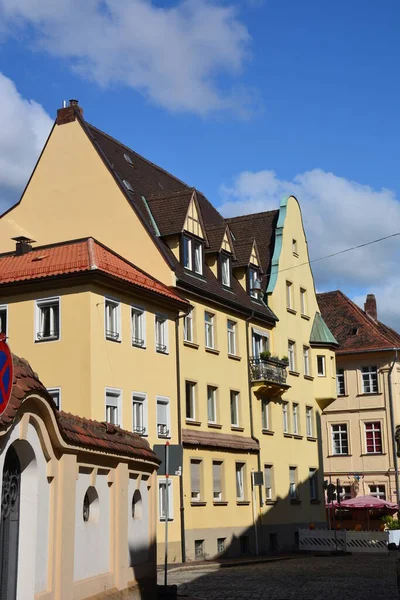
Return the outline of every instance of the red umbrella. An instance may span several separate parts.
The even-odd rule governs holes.
[[[397,504],[368,495],[363,496],[359,496],[355,498],[341,501],[341,507],[345,508],[354,509],[377,509],[375,510],[384,509],[397,510],[398,508]]]

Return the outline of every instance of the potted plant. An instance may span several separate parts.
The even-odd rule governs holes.
[[[281,358],[281,362],[285,363],[287,366],[289,363],[289,361],[288,356],[284,356]]]
[[[394,543],[398,546],[400,542],[400,520],[392,515],[386,515],[381,519],[385,526],[385,529],[388,533],[388,543]]]
[[[262,351],[260,354],[260,359],[264,361],[266,361],[270,359],[271,355],[270,351]]]

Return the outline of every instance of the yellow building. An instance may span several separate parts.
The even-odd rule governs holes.
[[[371,293],[367,296],[364,311],[340,291],[318,294],[318,300],[324,317],[340,344],[336,351],[337,373],[337,400],[323,412],[323,436],[325,477],[340,481],[343,497],[349,498],[361,495],[371,495],[397,503],[395,468],[394,457],[396,453],[394,430],[400,424],[399,401],[400,369],[398,355],[400,344],[400,335],[379,321],[375,297]],[[393,421],[391,417],[391,395],[393,406]]]
[[[104,304],[104,290],[87,302],[92,310],[90,321],[82,315],[80,298],[75,304],[85,357],[93,353],[99,365],[88,368],[87,358],[80,371],[81,387],[62,379],[62,407],[78,413],[86,390],[86,416],[104,415],[104,388],[123,389],[122,412],[125,427],[134,422],[131,394],[138,391],[154,399],[158,394],[170,398],[172,441],[184,444],[183,478],[173,480],[170,521],[174,532],[169,555],[171,561],[293,547],[297,525],[326,521],[322,495],[320,411],[336,398],[334,347],[336,343],[318,311],[300,208],[294,196],[284,201],[279,210],[225,220],[202,194],[84,121],[81,109],[73,102],[69,107],[59,110],[56,123],[20,202],[0,218],[0,252],[14,251],[12,239],[21,235],[45,245],[91,236],[168,287],[172,286],[188,303],[162,309],[169,323],[168,355],[159,356],[154,347],[132,348],[130,306],[137,301],[120,296],[122,337],[120,344],[104,338]],[[8,291],[10,343],[20,355],[26,351],[19,341],[27,327],[32,331],[32,317]],[[61,384],[62,372],[55,382],[50,351],[43,360],[30,354],[48,388]],[[24,330],[19,322],[12,334],[11,309],[23,315]],[[252,472],[264,474],[264,485],[252,489]],[[145,309],[153,315],[165,305],[165,297]],[[62,336],[59,345],[68,361],[73,357]],[[161,521],[158,533],[159,554],[162,559],[163,535]],[[149,324],[148,337],[154,341],[154,320]],[[149,428],[155,432],[156,422],[149,416]]]

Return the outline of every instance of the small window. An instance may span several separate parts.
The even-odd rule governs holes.
[[[236,355],[236,322],[228,319],[227,322],[228,344],[228,354],[232,355]]]
[[[123,182],[123,183],[128,191],[132,192],[134,191],[132,186],[129,181],[124,179]]]
[[[337,369],[336,375],[337,389],[337,394],[338,396],[346,394],[345,379],[344,369]]]
[[[331,426],[332,430],[332,447],[334,455],[348,455],[348,439],[347,424],[334,424]]]
[[[341,500],[345,500],[353,498],[352,497],[352,487],[349,485],[343,485],[345,486],[341,486],[341,492],[340,497],[341,495]]]
[[[196,420],[196,383],[188,381],[186,381],[185,386],[186,416],[186,420]]]
[[[201,242],[194,241],[193,243],[194,249],[194,269],[195,273],[202,275],[203,273],[203,246]]]
[[[252,333],[252,338],[253,354],[254,358],[259,359],[262,352],[268,351],[269,343],[268,335],[260,331],[255,331],[253,328]]]
[[[193,329],[193,316],[192,311],[184,317],[183,323],[183,327],[184,341],[191,342],[195,341],[194,340]]]
[[[132,396],[132,428],[133,432],[137,433],[142,436],[147,434],[147,398],[145,394],[136,394],[135,392]]]
[[[293,297],[293,285],[290,281],[286,281],[286,305],[288,309],[292,309],[294,308]]]
[[[290,500],[296,500],[298,499],[297,478],[297,467],[289,467],[289,496]]]
[[[289,429],[288,410],[288,404],[287,402],[283,402],[282,406],[283,426],[283,432],[285,433],[289,433]]]
[[[320,355],[318,356],[317,357],[317,372],[319,377],[325,376],[326,375],[325,364],[325,357],[324,355]]]
[[[191,502],[201,502],[201,472],[202,460],[190,460],[191,485]]]
[[[384,485],[370,485],[369,487],[369,491],[370,495],[377,498],[381,500],[386,500],[386,496],[385,487]]]
[[[300,304],[301,314],[303,315],[307,315],[307,293],[305,289],[304,288],[300,288]]]
[[[378,422],[373,422],[365,423],[366,450],[368,454],[382,454],[382,441],[381,424],[378,420]]]
[[[292,422],[293,434],[298,436],[299,432],[299,406],[297,403],[293,403],[292,406]]]
[[[309,480],[310,500],[313,501],[317,501],[318,499],[318,482],[317,469],[315,468],[309,468]]]
[[[183,236],[183,265],[185,269],[192,271],[193,267],[192,254],[192,240],[186,236]]]
[[[236,463],[235,467],[236,477],[236,495],[237,501],[244,501],[245,497],[245,490],[244,486],[245,478],[244,474],[245,470],[245,463]]]
[[[296,365],[295,346],[295,342],[293,341],[289,341],[288,344],[288,353],[289,367],[289,371],[296,372]]]
[[[292,251],[295,256],[298,256],[298,248],[297,241],[296,239],[292,239]]]
[[[235,426],[238,427],[239,425],[239,392],[231,390],[230,393],[230,404],[231,422],[231,426]]]
[[[164,354],[168,353],[168,322],[167,318],[162,316],[156,315],[155,320],[155,325],[156,347],[156,351],[159,353],[164,353]]]
[[[169,399],[164,397],[157,397],[157,436],[160,438],[170,438],[170,406]]]
[[[61,410],[61,389],[60,387],[56,387],[54,388],[47,388],[47,390],[51,397],[57,409],[57,410]]]
[[[204,559],[205,555],[204,550],[204,540],[195,540],[194,544],[195,550],[195,559],[201,560]]]
[[[208,422],[213,424],[217,422],[217,388],[213,386],[207,386],[207,406]]]
[[[313,412],[313,408],[307,405],[306,410],[306,433],[307,437],[313,437],[314,433],[314,422],[313,424],[314,419]]]
[[[110,299],[105,299],[105,329],[106,339],[113,341],[119,341],[121,336],[120,321],[120,302]]]
[[[223,465],[222,461],[213,461],[212,465],[213,471],[213,502],[219,502],[223,500],[222,478],[223,470]]]
[[[222,554],[225,552],[225,548],[226,538],[217,538],[217,554]]]
[[[248,271],[248,277],[249,293],[252,298],[254,298],[258,299],[258,293],[259,295],[258,287],[261,292],[261,285],[259,277],[259,271],[256,269],[250,267]]]
[[[118,425],[120,424],[120,415],[121,397],[122,393],[120,390],[112,389],[106,389],[106,421],[111,424]]]
[[[378,383],[377,366],[366,366],[362,368],[362,389],[363,393],[378,393]]]
[[[262,426],[263,430],[270,430],[270,425],[269,420],[270,422],[269,413],[269,399],[267,398],[262,398],[261,402],[262,420]]]
[[[207,312],[205,312],[205,344],[206,348],[213,349],[215,348],[214,324],[214,314]]]
[[[310,368],[309,351],[309,347],[305,346],[303,346],[303,353],[304,371],[304,375],[309,376],[310,376]]]
[[[0,305],[0,333],[2,333],[8,336],[8,309],[7,305]]]
[[[83,520],[86,524],[88,522],[97,523],[99,516],[99,498],[98,494],[96,490],[92,485],[87,490],[84,496],[82,510],[83,510],[82,514]]]
[[[131,315],[132,337],[132,345],[139,347],[145,347],[145,314],[144,310],[135,307],[131,307]]]
[[[139,490],[135,490],[132,497],[131,510],[132,519],[141,520],[143,516],[143,503],[141,494]]]
[[[128,164],[133,165],[133,163],[131,157],[126,153],[124,153],[124,158]]]
[[[230,287],[231,285],[231,270],[230,257],[225,255],[226,254],[221,254],[220,260],[221,262],[221,277],[222,285],[226,287]]]
[[[264,478],[265,486],[266,500],[269,501],[273,501],[274,499],[273,484],[273,465],[265,465],[264,468]]]
[[[173,495],[172,482],[169,478],[168,480],[158,480],[159,500],[159,521],[165,521],[168,513],[168,520],[171,521],[173,520]],[[168,498],[166,493],[167,489],[167,482],[168,484]],[[167,505],[167,500],[168,502],[168,508]]]
[[[58,340],[60,336],[60,298],[48,298],[50,299],[36,300],[36,341],[49,341]]]

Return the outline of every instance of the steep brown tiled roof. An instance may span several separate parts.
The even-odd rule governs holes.
[[[187,190],[159,196],[149,196],[146,198],[152,214],[155,220],[161,236],[164,236],[179,233],[183,230],[186,215],[193,192],[193,190],[189,189]]]
[[[317,299],[321,312],[323,318],[339,344],[337,354],[352,353],[368,350],[374,351],[396,347],[400,347],[400,335],[396,332],[379,321],[375,321],[368,316],[364,311],[353,302],[340,290],[330,292],[317,294]]]
[[[210,448],[216,448],[229,449],[239,451],[259,451],[259,444],[253,438],[221,433],[212,433],[198,430],[182,429],[182,440],[184,445],[205,447]]]

